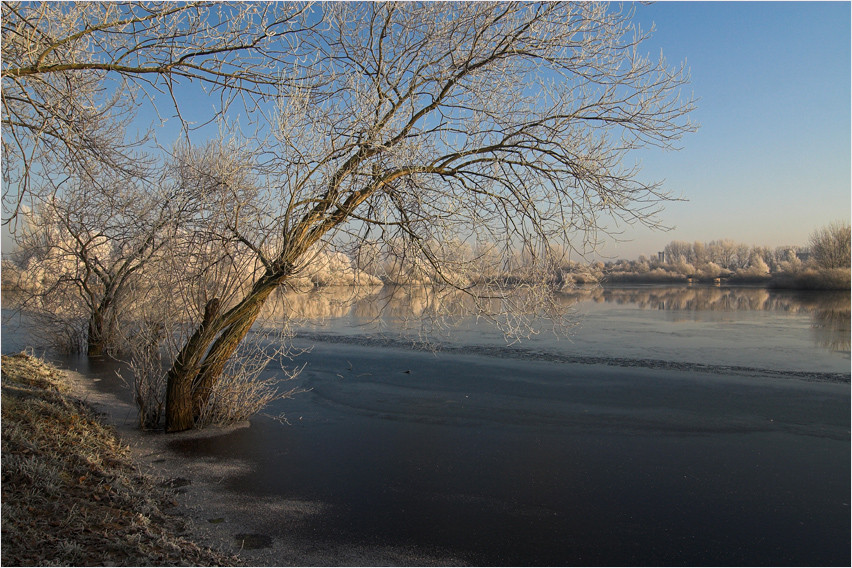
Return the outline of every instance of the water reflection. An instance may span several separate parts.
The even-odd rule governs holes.
[[[773,312],[779,315],[805,315],[809,317],[814,342],[821,348],[835,352],[848,353],[850,348],[850,295],[846,292],[807,292],[738,287],[691,286],[637,286],[633,287],[587,287],[560,294],[555,298],[562,312],[589,313],[597,309],[624,308],[664,312],[668,321],[706,322],[721,319],[735,321],[749,312]],[[318,288],[308,291],[280,291],[264,307],[264,319],[269,322],[287,321],[298,326],[302,324],[318,325],[330,321],[347,319],[350,325],[422,330],[429,325],[428,333],[451,328],[455,322],[476,312],[477,308],[494,313],[506,311],[523,312],[525,306],[535,306],[529,291],[519,290],[507,298],[476,299],[474,295],[448,288],[443,289],[420,286],[386,286],[382,287],[338,287]],[[4,308],[14,307],[14,295],[3,293],[4,320],[16,313]],[[4,347],[17,342],[8,334],[4,339]],[[4,329],[19,328],[5,320]]]
[[[400,321],[421,318],[457,318],[467,316],[477,311],[502,312],[508,308],[531,303],[525,296],[526,292],[522,290],[513,291],[508,298],[481,298],[474,294],[451,288],[439,288],[424,286],[385,286],[362,288],[338,287],[317,288],[307,291],[281,291],[266,307],[266,317],[319,321],[336,318],[351,317],[367,321],[372,320]],[[566,305],[572,304],[576,301],[568,301]]]
[[[848,316],[850,309],[850,294],[840,291],[804,292],[777,290],[770,290],[762,288],[725,288],[705,286],[675,286],[669,287],[623,288],[595,288],[583,289],[565,295],[583,301],[599,303],[632,304],[643,309],[678,311],[778,311],[796,313],[823,310],[845,312]]]
[[[585,306],[610,305],[669,312],[673,321],[707,321],[714,314],[732,314],[736,312],[768,312],[809,315],[816,343],[822,348],[838,352],[850,351],[850,294],[843,292],[808,292],[729,287],[693,286],[647,287],[588,287],[561,294],[556,298],[563,310],[575,310],[583,314]],[[374,288],[320,288],[305,292],[283,292],[267,309],[267,316],[315,323],[338,318],[351,318],[365,324],[388,322],[403,327],[405,323],[441,316],[445,321],[463,317],[475,311],[476,301],[472,295],[457,290],[422,287],[378,287]],[[491,299],[481,303],[479,307],[498,312],[506,308],[506,299]],[[512,300],[515,307],[526,302],[519,294]]]
[[[817,309],[812,312],[812,326],[817,344],[824,349],[840,352],[850,352],[850,312],[847,297],[847,306],[845,310],[835,310]]]
[[[822,348],[838,352],[848,352],[850,348],[850,294],[840,291],[807,292],[770,290],[759,288],[676,287],[643,289],[603,289],[590,295],[589,299],[596,302],[614,302],[620,304],[632,304],[641,309],[664,310],[673,312],[674,320],[702,320],[705,313],[720,312],[726,313],[756,311],[768,311],[789,314],[806,314],[810,316],[816,343]]]
[[[755,288],[679,287],[662,287],[642,289],[618,289],[612,288],[580,293],[582,298],[591,301],[634,305],[641,309],[672,311],[674,321],[703,320],[707,313],[720,312],[724,313],[756,311],[766,311],[790,314],[806,314],[810,316],[814,339],[819,347],[836,352],[850,352],[850,294],[840,291],[786,291]]]

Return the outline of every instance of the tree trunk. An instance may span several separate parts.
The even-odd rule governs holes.
[[[254,304],[242,314],[239,320],[227,328],[216,340],[205,357],[198,376],[192,390],[192,403],[194,420],[198,418],[205,407],[216,383],[223,371],[229,359],[233,354],[256,320],[267,295],[262,298],[257,298]]]
[[[102,299],[92,310],[89,320],[87,332],[87,355],[90,357],[100,357],[104,355],[108,349],[113,348],[112,342],[114,338],[114,311],[112,308],[114,301],[114,292],[112,286],[107,286]]]
[[[103,356],[109,347],[110,338],[111,334],[108,328],[107,313],[110,305],[101,303],[92,313],[89,319],[87,333],[87,355],[90,357],[99,357]]]
[[[194,426],[195,420],[209,398],[211,392],[229,359],[256,320],[265,301],[281,280],[267,276],[256,283],[243,300],[225,314],[217,315],[207,306],[204,320],[180,352],[167,376],[166,410],[166,432],[177,432],[190,429]]]
[[[199,365],[202,357],[218,331],[214,320],[218,312],[219,300],[214,298],[205,307],[204,317],[200,325],[184,346],[176,358],[167,376],[166,409],[166,431],[175,432],[187,430],[193,427],[194,423],[192,408],[192,387],[199,370]]]
[[[170,372],[167,382],[166,407],[165,415],[166,419],[165,427],[167,432],[179,432],[191,429],[194,424],[192,413],[191,400],[191,387],[192,377],[178,374],[174,375]]]
[[[103,356],[105,349],[105,340],[103,335],[104,319],[103,315],[98,311],[94,311],[89,318],[87,333],[87,355],[90,357],[99,357]]]

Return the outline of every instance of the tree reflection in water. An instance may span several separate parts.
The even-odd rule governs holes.
[[[583,313],[583,303],[624,305],[649,310],[670,311],[675,321],[685,320],[704,321],[708,312],[770,311],[785,314],[809,314],[816,343],[821,347],[836,352],[850,351],[850,294],[843,292],[810,292],[741,287],[688,286],[638,286],[634,287],[581,287],[559,295],[562,311],[570,316],[563,324],[572,324],[570,314]],[[366,325],[372,324],[381,329],[385,324],[400,329],[412,329],[429,334],[449,329],[460,320],[477,312],[476,300],[470,294],[450,288],[435,288],[420,286],[380,286],[359,288],[343,287],[316,288],[308,291],[287,291],[279,294],[278,301],[270,303],[267,315],[274,320],[284,319],[302,324],[319,324],[336,318],[351,318]],[[478,306],[494,313],[501,312],[501,299],[487,299],[488,306]]]

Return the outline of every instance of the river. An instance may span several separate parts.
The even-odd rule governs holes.
[[[291,384],[308,390],[267,410],[269,415],[286,414],[287,423],[258,415],[249,427],[224,436],[172,443],[173,449],[195,456],[240,460],[253,466],[222,480],[233,493],[324,504],[319,513],[294,522],[265,522],[252,530],[275,537],[299,535],[312,542],[405,547],[427,555],[481,565],[849,565],[850,557],[850,294],[808,293],[745,288],[639,286],[588,290],[565,296],[574,327],[559,336],[546,331],[513,345],[486,323],[463,318],[424,337],[424,303],[410,293],[401,300],[380,291],[347,301],[320,293],[296,295],[288,302],[299,320],[292,343],[310,351],[297,357],[304,370]],[[10,320],[4,321],[3,351],[17,350],[25,339]],[[65,359],[63,363],[92,374],[105,371],[82,360]],[[118,389],[117,383],[103,380],[100,387]]]

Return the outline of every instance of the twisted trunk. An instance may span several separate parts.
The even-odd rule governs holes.
[[[229,326],[219,335],[204,358],[192,389],[192,400],[193,418],[197,419],[207,404],[213,388],[223,371],[228,361],[249,331],[256,320],[265,301],[274,288],[270,288],[249,297],[244,309],[234,323]]]
[[[176,358],[167,376],[166,404],[165,415],[167,432],[177,432],[191,429],[194,423],[192,409],[192,386],[198,371],[200,362],[208,346],[215,336],[216,331],[211,322],[203,322],[186,343]]]
[[[362,146],[339,169],[331,179],[327,192],[293,229],[285,234],[287,242],[274,262],[267,263],[267,272],[238,304],[223,315],[205,319],[178,355],[167,377],[166,416],[166,430],[171,433],[190,429],[209,399],[211,392],[229,359],[246,335],[257,318],[263,305],[271,293],[290,275],[297,260],[328,231],[346,220],[353,211],[378,189],[404,175],[405,170],[394,170],[374,179],[364,188],[351,192],[341,201],[341,186],[344,178],[352,173],[361,162],[378,153],[378,149]]]

